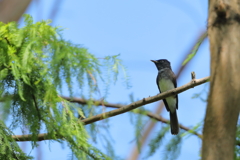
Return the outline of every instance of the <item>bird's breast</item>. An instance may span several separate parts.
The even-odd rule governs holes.
[[[158,84],[162,93],[163,92],[176,88],[174,86],[174,83],[169,79],[162,78],[161,80],[160,78]]]
[[[164,79],[160,79],[158,83],[159,87],[161,91],[161,93],[175,88],[174,85],[174,84],[170,79],[166,79],[162,78]],[[166,101],[171,112],[174,112],[176,109],[177,100],[175,96],[169,96],[171,97],[167,97],[166,100]]]

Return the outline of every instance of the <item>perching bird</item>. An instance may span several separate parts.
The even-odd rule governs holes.
[[[161,60],[152,60],[150,61],[154,62],[158,70],[157,83],[158,88],[160,92],[160,93],[173,89],[177,87],[176,77],[171,68],[170,63],[168,60],[164,59],[159,59]],[[167,110],[170,114],[170,120],[171,132],[174,136],[175,135],[179,133],[179,127],[177,115],[178,103],[178,95],[174,95],[174,96],[167,97],[166,99],[163,99],[164,104]]]

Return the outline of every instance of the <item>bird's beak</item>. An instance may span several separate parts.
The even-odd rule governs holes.
[[[154,60],[149,60],[152,61],[154,63],[158,62]]]

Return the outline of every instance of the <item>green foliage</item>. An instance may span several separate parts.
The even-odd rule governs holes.
[[[126,69],[126,68],[122,63],[122,61],[118,58],[120,55],[119,53],[118,55],[112,56],[108,56],[104,58],[104,66],[106,66],[107,68],[106,67],[107,72],[107,76],[103,77],[103,81],[107,84],[104,90],[105,90],[105,97],[108,93],[109,87],[114,81],[114,83],[116,82],[118,78],[119,70],[122,71],[125,83],[126,83],[128,89],[129,87],[130,89],[130,84],[128,75]],[[113,75],[113,79],[114,80],[110,79],[108,75],[112,73],[114,73]],[[108,67],[109,66],[109,64],[113,67]]]
[[[13,140],[11,136],[12,134],[10,130],[1,122],[0,123],[0,146],[1,144],[0,151],[0,159],[3,160],[7,160],[22,159],[20,160],[28,159],[32,159],[32,157],[26,156],[18,146],[18,144]]]
[[[184,61],[182,65],[186,65],[186,63],[188,63],[196,54],[199,48],[204,40],[207,36],[207,32],[205,32],[199,39],[197,43],[195,45],[193,49],[186,59]]]
[[[159,133],[150,141],[149,145],[150,149],[148,154],[147,157],[148,157],[152,156],[161,145],[163,141],[166,134],[167,133],[169,132],[169,126],[164,126],[166,127],[162,127]]]
[[[182,139],[179,135],[175,136],[169,141],[169,142],[166,146],[166,154],[165,154],[163,159],[168,160],[173,160],[177,159],[178,155],[179,157],[181,145]]]
[[[152,139],[149,144],[150,149],[148,154],[147,154],[146,158],[148,158],[154,154],[157,150],[158,149],[162,146],[165,150],[165,154],[163,156],[164,158],[162,159],[167,160],[173,160],[177,158],[177,157],[180,153],[181,143],[182,139],[181,136],[177,135],[172,137],[172,138],[164,147],[163,145],[164,139],[167,134],[165,134],[169,132],[169,124],[168,126],[162,127],[159,133],[153,138]]]
[[[141,141],[143,137],[142,136],[143,130],[144,132],[144,127],[146,126],[148,118],[147,120],[146,115],[148,111],[143,108],[143,105],[141,108],[137,108],[133,110],[130,113],[129,111],[130,115],[130,121],[133,125],[135,130],[134,135],[135,133],[134,140],[136,142],[139,153],[141,153],[141,149],[142,145],[143,145]],[[135,100],[134,99],[133,94],[130,94],[129,97],[131,102],[137,101]]]
[[[203,89],[198,93],[193,94],[192,98],[194,99],[195,98],[199,98],[201,101],[206,103],[207,101],[208,94],[209,90],[208,91],[209,85],[209,83],[205,83]]]
[[[141,141],[143,137],[142,136],[143,130],[144,132],[144,127],[146,124],[146,116],[143,114],[136,114],[135,127],[135,137],[137,144],[139,152],[141,149],[142,144]]]
[[[196,132],[201,131],[203,126],[203,121],[196,124],[196,125],[189,130],[181,134],[181,137],[187,137],[188,136],[189,137],[193,135],[195,131]]]
[[[4,113],[8,114],[11,112],[13,118],[12,127],[13,129],[23,124],[33,136],[32,141],[33,147],[37,145],[36,143],[40,130],[44,128],[48,134],[49,138],[56,140],[60,142],[67,141],[75,156],[80,159],[108,159],[108,157],[97,150],[88,143],[88,136],[83,125],[75,113],[84,117],[83,112],[75,106],[61,98],[58,92],[62,90],[63,84],[67,84],[70,95],[73,95],[75,88],[83,94],[83,87],[88,87],[90,99],[95,91],[97,80],[105,80],[100,75],[104,75],[102,70],[103,66],[107,69],[107,73],[108,81],[113,81],[117,80],[118,68],[122,67],[120,62],[116,56],[103,58],[103,61],[100,60],[79,45],[75,45],[65,40],[61,37],[61,29],[57,27],[52,27],[49,25],[50,21],[45,21],[33,23],[32,19],[29,15],[25,15],[25,26],[22,28],[18,28],[17,24],[13,22],[6,24],[0,22],[0,81],[1,97],[11,97],[11,103],[4,103],[5,107]],[[6,141],[5,146],[9,146],[13,143],[6,139],[12,139],[10,134],[4,134],[1,129],[1,136],[5,136]],[[58,140],[60,136],[63,140]],[[107,85],[109,83],[103,82]]]

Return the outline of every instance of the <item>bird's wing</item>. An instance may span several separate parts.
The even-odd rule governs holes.
[[[176,87],[177,89],[177,83],[175,74],[172,72],[172,73],[175,78],[173,80],[175,89]],[[176,109],[178,109],[178,94],[175,95],[176,99]]]

